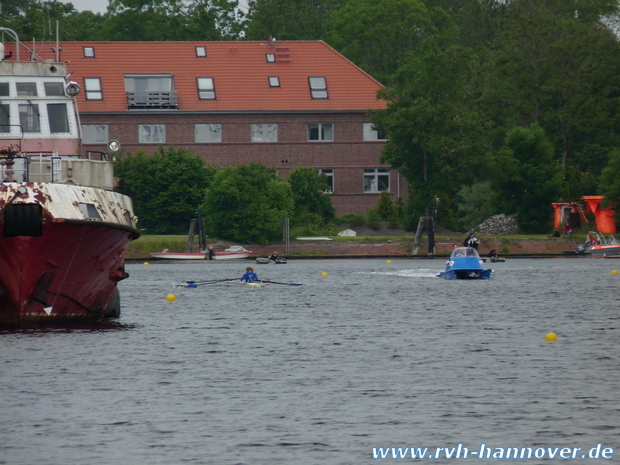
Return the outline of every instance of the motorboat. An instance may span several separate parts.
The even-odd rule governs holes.
[[[450,257],[447,262],[445,271],[439,273],[437,276],[446,279],[490,279],[493,270],[483,268],[481,259],[475,248],[469,247],[458,247],[453,249]]]
[[[581,255],[590,255],[594,257],[603,257],[620,255],[620,244],[613,235],[608,235],[607,237],[602,233],[598,231],[589,231],[584,244],[580,244],[577,249],[577,253]]]
[[[151,253],[151,257],[159,259],[176,260],[209,260],[209,251],[191,252],[169,252],[165,249],[164,251]],[[213,256],[213,260],[227,260],[248,258],[252,252],[240,246],[232,246],[221,252],[215,252]]]

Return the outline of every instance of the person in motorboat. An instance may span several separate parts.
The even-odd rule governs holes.
[[[215,253],[214,247],[212,246],[208,246],[207,248],[208,258],[209,260],[213,260]]]
[[[269,260],[275,262],[277,262],[280,258],[276,250],[275,252],[274,250],[273,254],[268,257]]]
[[[471,247],[477,250],[477,249],[479,245],[479,239],[475,237],[475,235],[472,231],[469,236],[464,240],[463,245],[465,247]]]
[[[259,279],[257,275],[254,271],[252,267],[247,267],[245,271],[246,271],[244,275],[242,276],[240,280],[245,282],[248,283],[253,283],[259,281]]]

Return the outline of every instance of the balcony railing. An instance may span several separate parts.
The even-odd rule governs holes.
[[[129,109],[142,109],[146,108],[151,109],[174,108],[178,108],[177,91],[158,91],[156,92],[127,92],[127,101]]]

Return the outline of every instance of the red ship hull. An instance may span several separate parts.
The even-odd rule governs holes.
[[[139,235],[135,229],[121,225],[83,220],[70,220],[63,222],[45,223],[40,237],[21,236],[13,237],[2,237],[4,227],[0,225],[0,327],[31,327],[99,321],[121,304],[115,301],[118,297],[117,282],[128,276],[124,271],[124,256],[129,242]]]

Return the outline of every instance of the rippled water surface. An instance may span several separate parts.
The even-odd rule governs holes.
[[[616,450],[613,462],[620,457],[620,313],[618,299],[620,259],[564,258],[556,259],[510,259],[503,263],[485,265],[495,270],[491,281],[446,281],[436,277],[446,260],[292,260],[286,265],[256,265],[260,278],[303,285],[270,284],[258,289],[224,282],[191,288],[172,286],[190,280],[239,277],[249,262],[222,262],[127,264],[131,277],[120,283],[123,315],[116,324],[77,329],[0,331],[0,463],[13,465],[242,464],[373,464],[372,446],[466,446],[476,450],[482,442],[493,447],[593,447],[599,443]],[[544,341],[547,332],[557,333],[557,342]],[[451,463],[455,460],[437,459],[425,463]]]

